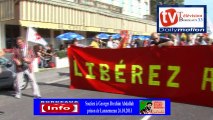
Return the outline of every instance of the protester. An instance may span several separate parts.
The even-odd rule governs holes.
[[[209,37],[206,37],[205,40],[207,44],[208,45],[212,45],[212,42]]]
[[[145,38],[142,42],[142,47],[148,47],[150,45],[150,41],[149,38]]]
[[[135,40],[131,40],[130,45],[129,43],[130,47],[131,48],[137,48],[137,45]]]
[[[15,97],[19,99],[21,96],[22,95],[20,85],[21,85],[21,81],[23,78],[25,73],[29,78],[29,79],[31,82],[32,87],[33,91],[33,94],[35,98],[39,98],[41,97],[40,92],[38,85],[36,81],[36,79],[32,70],[32,63],[35,57],[34,53],[31,47],[28,47],[25,40],[21,37],[18,37],[16,41],[18,48],[14,48],[13,53],[13,60],[15,63],[16,67],[17,77],[15,81],[15,90],[16,92]]]
[[[107,42],[104,41],[99,38],[100,39],[99,42],[99,48],[107,48]]]
[[[54,53],[55,51],[55,50],[52,44],[50,44],[49,47],[51,52]]]
[[[59,50],[65,50],[65,47],[62,43],[59,47]]]
[[[174,44],[174,46],[178,46],[178,42],[177,38],[175,34],[171,34],[170,36],[171,40]]]
[[[194,46],[195,45],[200,45],[200,37],[196,37],[195,42]]]
[[[78,41],[75,37],[71,42],[69,46],[67,47],[70,47],[72,45],[80,47],[87,47],[84,45],[79,43],[79,39]]]
[[[179,46],[187,46],[187,43],[185,38],[183,37],[180,38]]]
[[[211,45],[212,44],[208,34],[203,34],[203,40],[205,41],[206,45]]]
[[[198,34],[198,36],[196,37],[198,37],[197,41],[197,45],[207,45],[206,41],[204,40],[204,36],[202,34]]]
[[[188,34],[190,35],[187,35],[187,45],[189,46],[193,46],[195,43],[195,39],[192,34]]]
[[[159,37],[158,33],[155,32],[151,34],[151,40],[153,40],[150,44],[150,46],[156,46],[160,47],[165,46],[173,46],[174,44],[171,40],[167,39],[160,39],[160,35]]]
[[[118,40],[114,40],[113,43],[113,48],[118,48],[118,45],[119,47],[120,41]]]
[[[53,60],[51,59],[53,58],[55,54],[53,50],[49,44],[48,46],[46,46],[45,50],[46,48],[45,56],[44,56],[47,61],[47,63]]]
[[[78,46],[79,45],[78,40],[74,38],[71,42],[70,46],[71,45]]]
[[[121,35],[118,47],[116,48],[130,48],[130,42],[129,41],[131,37],[128,35]]]
[[[107,48],[114,48],[113,43],[113,41],[112,36],[110,36],[108,41],[107,44]]]
[[[125,43],[124,47],[127,48],[131,48],[131,43],[127,43],[129,42]]]
[[[135,45],[136,48],[141,47],[143,47],[143,43],[141,39],[136,39],[135,41],[136,47]]]
[[[53,47],[52,49],[50,45],[49,45],[47,46],[46,47],[46,56],[53,57],[54,56],[54,52]]]
[[[37,56],[39,61],[39,68],[43,68],[47,66],[47,61],[45,60],[45,56],[46,52],[43,46],[42,47],[40,44],[39,49],[36,53]]]
[[[100,48],[99,45],[100,39],[96,36],[95,36],[93,41],[91,42],[90,46],[94,48]]]

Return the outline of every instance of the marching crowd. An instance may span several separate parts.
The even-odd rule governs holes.
[[[34,53],[35,55],[38,59],[38,64],[39,68],[45,68],[49,67],[49,63],[51,62],[53,57],[56,56],[54,49],[52,45],[48,45],[44,47],[45,46],[39,45],[35,45],[34,48]]]
[[[147,47],[156,46],[160,47],[165,46],[185,46],[204,45],[211,45],[213,44],[212,39],[210,39],[208,34],[184,34],[186,33],[178,34],[161,34],[154,32],[149,36],[142,40],[143,39],[138,38],[125,41],[127,42],[122,42],[124,38],[113,39],[111,35],[108,39],[101,39],[97,36],[96,35],[90,43],[91,44],[83,44],[79,43],[79,40],[75,39],[71,40],[71,41],[67,46],[68,48],[71,44],[72,45],[83,47],[104,48],[112,49],[121,48],[121,43],[122,45],[123,43],[122,48],[130,48]],[[51,63],[53,67],[55,66],[53,62],[52,63],[53,57],[57,56],[55,50],[52,45],[45,46],[39,45],[35,45],[33,48],[34,53],[36,58],[38,58],[38,63],[39,68],[44,68],[51,67]],[[65,45],[60,45],[58,50],[66,50],[66,49]],[[2,54],[3,50],[0,50],[1,55]]]
[[[138,38],[139,39],[131,39],[124,43],[123,48],[134,48],[143,47],[160,46],[158,47],[167,46],[185,46],[204,45],[212,45],[213,43],[208,34],[184,34],[186,33],[178,34],[159,34],[155,32],[150,35],[150,38],[146,38],[142,40]],[[122,40],[121,38],[119,39],[113,39],[110,36],[108,40],[102,40],[96,36],[95,36],[89,47],[98,48],[109,48],[114,49],[119,48],[120,43],[121,45]],[[75,44],[73,45],[82,46],[80,43],[79,45],[77,40],[75,40]]]
[[[204,45],[212,45],[212,39],[209,38],[208,34],[181,34],[183,35],[176,34],[162,35],[154,32],[150,35],[150,39],[146,39],[142,40],[138,39],[133,39],[129,41],[123,42],[125,40],[122,38],[118,39],[114,39],[110,36],[108,40],[102,40],[96,36],[94,38],[90,45],[81,45],[77,39],[73,39],[69,45],[73,45],[83,47],[103,48],[107,48],[112,49],[121,48],[121,44],[121,43],[126,44],[122,46],[122,47],[129,48],[147,47],[156,46],[160,47],[165,46],[183,46]],[[34,75],[32,71],[32,62],[35,57],[39,58],[39,67],[47,67],[47,63],[51,61],[54,56],[56,55],[52,46],[52,45],[44,47],[45,46],[38,45],[34,46],[34,50],[27,46],[26,42],[22,37],[18,37],[16,43],[18,48],[14,48],[12,60],[13,60],[16,66],[17,77],[15,83],[16,92],[15,97],[17,98],[21,98],[21,96],[20,81],[23,77],[24,74],[27,74],[32,84],[33,91],[33,95],[37,98],[41,97],[40,91],[38,86]],[[0,56],[1,60],[4,60],[4,54],[5,54],[3,50],[0,50]],[[63,46],[59,48],[61,50],[65,49]]]

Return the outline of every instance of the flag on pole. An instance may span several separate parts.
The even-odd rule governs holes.
[[[120,43],[118,47],[119,48],[126,48],[127,44],[128,44],[129,36],[128,30],[122,30],[120,31],[121,39]]]
[[[35,43],[42,44],[40,45],[46,46],[48,43],[43,39],[45,38],[43,38],[38,34],[36,30],[31,27],[28,27],[27,34],[27,43],[29,41]]]

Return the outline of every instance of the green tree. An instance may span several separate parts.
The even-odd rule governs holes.
[[[151,5],[150,9],[151,7],[151,15],[156,19],[157,5],[163,3],[161,4],[168,5],[183,5],[184,1],[185,0],[150,0]]]
[[[161,0],[165,3],[163,4],[170,5],[174,4],[183,5],[184,1],[185,0]]]

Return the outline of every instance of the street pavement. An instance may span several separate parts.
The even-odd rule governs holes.
[[[44,69],[40,72],[36,72],[35,75],[37,79],[38,82],[44,82],[49,83],[62,80],[70,78],[69,77],[69,68],[61,68],[59,69]]]
[[[181,103],[177,103],[171,102],[171,116],[33,116],[33,98],[31,89],[27,89],[23,91],[23,95],[21,99],[16,99],[13,97],[14,91],[7,91],[9,90],[0,91],[0,120],[213,120],[213,108],[186,104]],[[62,69],[57,69],[47,70],[42,72],[36,73],[36,74],[43,98],[139,98],[132,96],[117,94],[107,93],[87,90],[75,89],[70,90],[69,87],[70,83],[69,76],[69,68],[64,68]],[[1,112],[5,112],[2,115]]]

